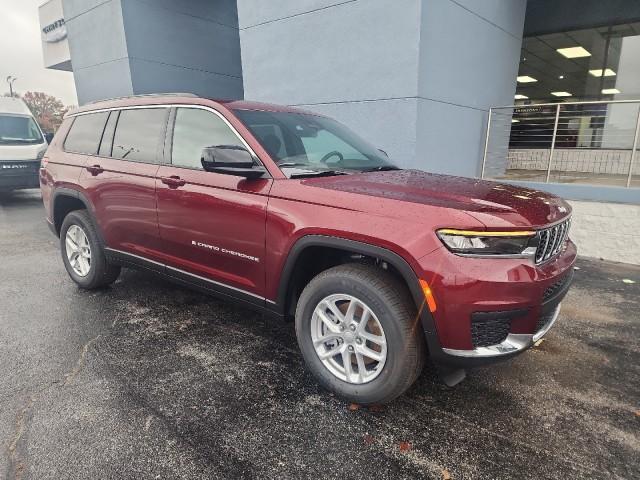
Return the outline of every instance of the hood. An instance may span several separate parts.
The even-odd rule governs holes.
[[[0,145],[0,161],[7,161],[36,160],[39,154],[45,150],[48,146],[46,142],[38,144],[8,145]]]
[[[447,208],[465,212],[484,224],[487,228],[522,227],[541,227],[561,220],[570,214],[571,208],[565,201],[547,192],[496,182],[453,176],[428,173],[416,170],[399,170],[397,171],[375,172],[307,179],[303,183],[310,186],[413,203]]]

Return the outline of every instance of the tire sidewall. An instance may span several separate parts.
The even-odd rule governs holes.
[[[403,330],[396,319],[398,313],[391,309],[368,283],[351,275],[330,275],[312,281],[302,293],[296,315],[296,332],[301,351],[309,368],[316,376],[324,387],[334,391],[347,398],[364,403],[382,401],[394,397],[404,370],[408,368],[406,360],[406,348],[408,341]],[[387,357],[383,369],[377,377],[368,383],[360,384],[352,384],[335,377],[324,365],[317,355],[311,338],[311,321],[315,308],[321,300],[332,294],[345,294],[353,296],[367,304],[376,316],[383,328],[387,344]]]
[[[84,215],[74,211],[67,215],[62,225],[60,233],[60,241],[62,257],[65,268],[73,281],[83,288],[88,288],[95,284],[98,274],[98,262],[102,255],[101,246],[92,226],[88,222]],[[66,239],[67,231],[74,225],[80,227],[88,239],[91,252],[91,261],[89,273],[83,277],[77,274],[69,263],[66,246]]]

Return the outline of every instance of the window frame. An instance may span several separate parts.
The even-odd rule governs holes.
[[[166,105],[142,105],[144,106],[126,107],[118,107],[110,110],[117,110],[117,118],[111,137],[111,147],[109,156],[95,155],[102,158],[109,158],[115,160],[148,165],[164,165],[165,163],[164,144],[167,131],[167,124],[171,107]],[[164,119],[162,122],[160,135],[156,146],[155,161],[150,162],[126,158],[113,157],[113,146],[115,139],[115,137],[121,117],[122,111],[126,110],[141,109],[158,109],[162,108],[166,110]]]
[[[195,104],[173,103],[165,104],[137,105],[101,108],[84,112],[73,113],[67,116],[73,118],[73,122],[68,131],[67,136],[75,121],[76,117],[96,113],[117,111],[118,117],[123,110],[150,108],[163,108],[168,110],[167,121],[164,127],[163,132],[164,140],[159,141],[159,153],[158,162],[152,165],[171,166],[175,168],[181,168],[208,173],[215,173],[213,172],[206,172],[201,169],[191,169],[188,167],[183,167],[171,164],[171,155],[173,131],[175,120],[175,113],[177,108],[190,108],[206,110],[218,116],[232,131],[240,140],[245,148],[249,151],[257,165],[261,166],[265,168],[265,173],[262,179],[272,179],[273,177],[263,162],[249,143],[220,111],[210,106]],[[136,163],[151,164],[147,162],[139,162],[132,160],[104,156],[96,154],[83,154],[89,156],[103,158],[108,158]],[[105,129],[108,120],[105,123]],[[98,148],[102,140],[102,136]]]
[[[97,155],[100,147],[106,126],[108,122],[110,116],[108,112],[105,112],[108,113],[98,139],[96,150],[95,154],[85,152],[81,152],[69,149],[67,149],[66,143],[76,122],[78,115],[73,115],[73,120],[66,133],[62,146],[62,150],[66,153],[70,153],[80,155],[87,155],[92,156]],[[88,114],[94,114],[105,113],[104,111],[91,111],[85,113]]]
[[[173,162],[173,146],[175,127],[177,116],[177,110],[181,108],[196,109],[203,109],[212,112],[223,121],[223,122],[238,139],[241,143],[251,154],[254,161],[259,166],[264,166],[262,162],[242,136],[240,134],[221,113],[209,108],[199,108],[199,105],[174,105],[171,110],[170,122],[165,141],[165,152],[169,153],[165,156],[166,164],[176,168],[182,168],[187,170],[198,171],[208,173],[216,173],[214,172],[207,172],[201,167],[192,167],[175,164]]]

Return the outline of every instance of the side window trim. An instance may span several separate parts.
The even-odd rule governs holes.
[[[116,127],[120,112],[119,110],[111,110],[109,116],[107,119],[103,133],[96,156],[106,158],[112,158],[112,153],[114,136]],[[101,154],[102,143],[106,138],[107,144],[108,149],[106,154]],[[108,130],[110,126],[110,122],[113,117],[113,128]],[[105,139],[105,134],[107,136]]]
[[[266,167],[260,158],[245,138],[241,135],[233,124],[227,119],[223,113],[210,106],[194,104],[187,104],[177,103],[175,104],[143,105],[138,105],[118,107],[113,107],[91,110],[84,112],[80,112],[72,115],[74,124],[77,117],[96,113],[117,111],[118,115],[126,110],[146,108],[162,108],[168,111],[175,110],[178,108],[190,108],[208,111],[219,117],[231,130],[239,139],[243,145],[251,154],[253,158],[259,166]],[[167,130],[167,136],[169,133],[169,128],[172,138],[175,119],[175,114],[174,112],[173,119],[168,120],[172,122]],[[171,164],[171,150],[168,157],[163,153],[165,164]],[[124,161],[139,163],[149,163],[125,159]],[[167,143],[165,137],[165,142],[159,141],[166,149]],[[69,132],[73,125],[69,126]],[[110,158],[118,159],[110,155]],[[115,128],[114,130],[114,139],[115,137]]]
[[[174,127],[176,115],[177,107],[172,106],[169,110],[164,137],[163,151],[162,154],[162,165],[172,165],[172,157],[173,137]]]

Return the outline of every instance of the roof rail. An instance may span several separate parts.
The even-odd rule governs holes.
[[[192,93],[180,92],[169,92],[165,93],[161,93],[141,94],[124,96],[102,99],[89,102],[84,105],[90,105],[98,103],[106,102],[110,101],[119,100],[139,98],[156,97],[168,97],[172,96],[189,97],[196,97],[198,96]]]

